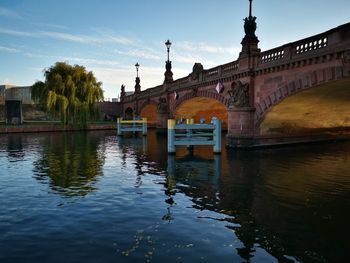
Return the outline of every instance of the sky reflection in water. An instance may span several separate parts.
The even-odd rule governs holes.
[[[178,149],[176,156],[168,156],[166,152],[166,137],[151,130],[146,138],[125,137],[117,138],[114,130],[106,132],[0,135],[0,262],[37,262],[41,261],[60,262],[146,262],[198,262],[246,262],[295,262],[343,262],[347,257],[349,229],[350,187],[350,143],[324,144],[274,150],[235,152],[224,152],[220,155],[213,155],[211,147],[197,147],[191,155],[183,148]]]

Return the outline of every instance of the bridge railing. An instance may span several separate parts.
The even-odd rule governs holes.
[[[158,86],[151,88],[149,88],[145,90],[138,94],[133,94],[126,96],[122,98],[121,98],[124,104],[125,103],[134,101],[136,97],[139,98],[147,97],[151,97],[153,95],[157,94],[163,89],[163,85],[158,85]]]
[[[222,66],[221,65],[223,73],[225,73],[238,70],[238,64],[239,66],[238,60],[234,61],[223,65]]]
[[[238,60],[231,62],[226,64],[220,65],[216,67],[208,69],[203,71],[203,78],[204,80],[208,80],[212,78],[216,78],[216,77],[224,75],[238,70]]]
[[[265,63],[273,61],[282,59],[284,58],[286,53],[287,53],[284,48],[285,47],[281,47],[277,48],[263,52],[261,54],[261,58],[260,63]]]
[[[322,54],[327,51],[333,51],[335,46],[344,45],[346,41],[350,42],[350,35],[349,37],[350,27],[350,23],[348,23],[332,29],[323,33],[316,35],[303,39],[269,50],[262,52],[260,58],[259,64],[263,64],[278,61],[286,61],[315,55]]]

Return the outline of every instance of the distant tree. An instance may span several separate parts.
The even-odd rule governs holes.
[[[58,62],[53,66],[52,66],[44,72],[45,82],[39,81],[32,86],[32,96],[33,100],[40,104],[43,108],[45,112],[54,117],[60,117],[62,123],[66,124],[70,123],[77,124],[85,124],[89,120],[95,117],[97,113],[96,102],[103,100],[102,82],[98,82],[91,71],[88,72],[83,66],[76,65],[72,66],[64,62]]]

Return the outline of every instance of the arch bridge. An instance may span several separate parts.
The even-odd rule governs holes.
[[[227,129],[228,145],[233,146],[250,143],[260,136],[275,134],[285,136],[299,132],[314,131],[319,129],[350,126],[350,22],[319,34],[315,35],[262,52],[258,47],[258,39],[255,34],[256,25],[255,18],[250,14],[245,20],[244,29],[245,35],[241,43],[242,49],[237,60],[205,70],[200,63],[195,63],[192,71],[188,76],[172,81],[171,64],[167,65],[164,84],[141,91],[136,82],[134,94],[126,96],[122,86],[121,105],[123,115],[148,117],[150,124],[160,128],[166,128],[167,118],[209,118],[216,115],[223,121],[223,128]],[[169,79],[169,70],[171,74]]]

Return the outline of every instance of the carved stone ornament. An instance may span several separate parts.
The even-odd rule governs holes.
[[[345,63],[350,63],[350,51],[346,51],[345,53],[344,51],[343,60]]]
[[[158,101],[157,107],[157,111],[160,112],[166,112],[167,110],[167,102],[166,98],[164,98],[160,97]]]
[[[198,79],[200,74],[203,70],[204,69],[202,64],[200,63],[195,63],[193,67],[192,73],[191,74],[191,78],[192,80],[196,80]]]
[[[125,85],[121,85],[121,91],[120,96],[123,97],[125,96]]]
[[[192,97],[196,97],[197,96],[198,88],[199,87],[194,87],[192,90]]]
[[[231,90],[228,92],[230,96],[229,101],[229,109],[244,107],[249,107],[249,84],[244,84],[240,81],[236,81],[238,82],[233,82],[231,86]]]

